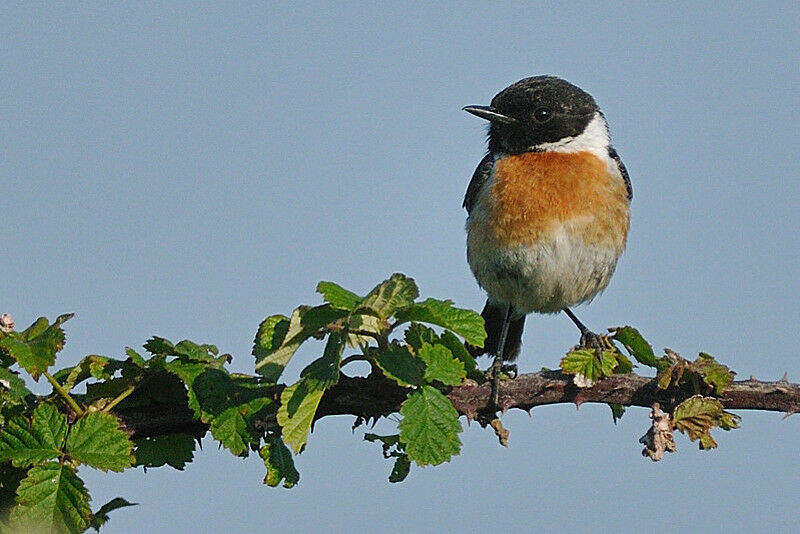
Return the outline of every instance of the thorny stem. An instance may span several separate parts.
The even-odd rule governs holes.
[[[80,406],[63,386],[49,373],[46,370],[43,375],[53,387],[56,392],[63,398],[76,414],[78,417],[82,417],[85,413],[84,409]]]

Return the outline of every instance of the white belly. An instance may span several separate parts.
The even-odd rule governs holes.
[[[562,225],[550,238],[531,245],[522,245],[509,248],[496,246],[487,239],[469,243],[467,253],[469,264],[478,282],[492,300],[513,305],[519,313],[553,313],[574,305],[589,301],[607,286],[613,273],[621,251],[617,247],[598,244],[585,244],[582,238],[566,230],[567,225]]]

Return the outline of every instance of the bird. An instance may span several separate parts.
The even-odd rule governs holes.
[[[478,165],[468,185],[463,205],[467,212],[467,260],[475,279],[488,296],[482,312],[487,336],[483,347],[467,346],[474,357],[486,353],[496,357],[487,375],[493,378],[491,401],[497,407],[498,378],[505,362],[513,362],[519,354],[526,315],[564,312],[580,330],[580,347],[594,348],[599,358],[609,339],[590,331],[569,308],[590,301],[607,287],[625,246],[630,224],[630,205],[633,195],[629,173],[612,144],[606,119],[591,94],[557,76],[541,75],[522,79],[499,92],[488,106],[470,105],[462,110],[488,121],[488,152]]]

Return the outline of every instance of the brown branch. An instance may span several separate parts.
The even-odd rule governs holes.
[[[528,410],[536,406],[565,403],[616,403],[626,406],[650,407],[657,402],[668,411],[697,392],[688,390],[659,390],[654,379],[634,374],[618,375],[600,381],[588,388],[577,388],[570,377],[556,370],[537,373],[526,374],[501,382],[498,403],[503,409],[517,408]],[[369,420],[397,412],[409,391],[380,375],[365,378],[344,377],[324,394],[316,415],[316,419],[332,415],[350,415]],[[790,414],[800,411],[800,384],[789,383],[785,380],[769,382],[751,379],[732,382],[718,397],[724,408],[775,411]],[[208,427],[193,419],[190,411],[164,413],[140,408],[117,411],[127,428],[133,431],[135,437],[154,436],[181,432],[201,436]],[[463,385],[448,390],[447,395],[460,414],[473,417],[486,408],[490,392],[490,384],[467,380]],[[273,419],[260,422],[266,425],[276,424]]]

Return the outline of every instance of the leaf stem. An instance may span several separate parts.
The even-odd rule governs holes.
[[[344,358],[341,362],[340,366],[342,367],[346,365],[355,361],[371,361],[367,357],[361,354],[355,354],[348,357]]]
[[[64,387],[49,373],[46,370],[43,375],[53,387],[56,392],[63,398],[76,414],[79,418],[84,415],[85,411],[74,399]]]
[[[108,413],[116,406],[131,394],[136,389],[136,383],[129,386],[101,410],[104,413]]]

